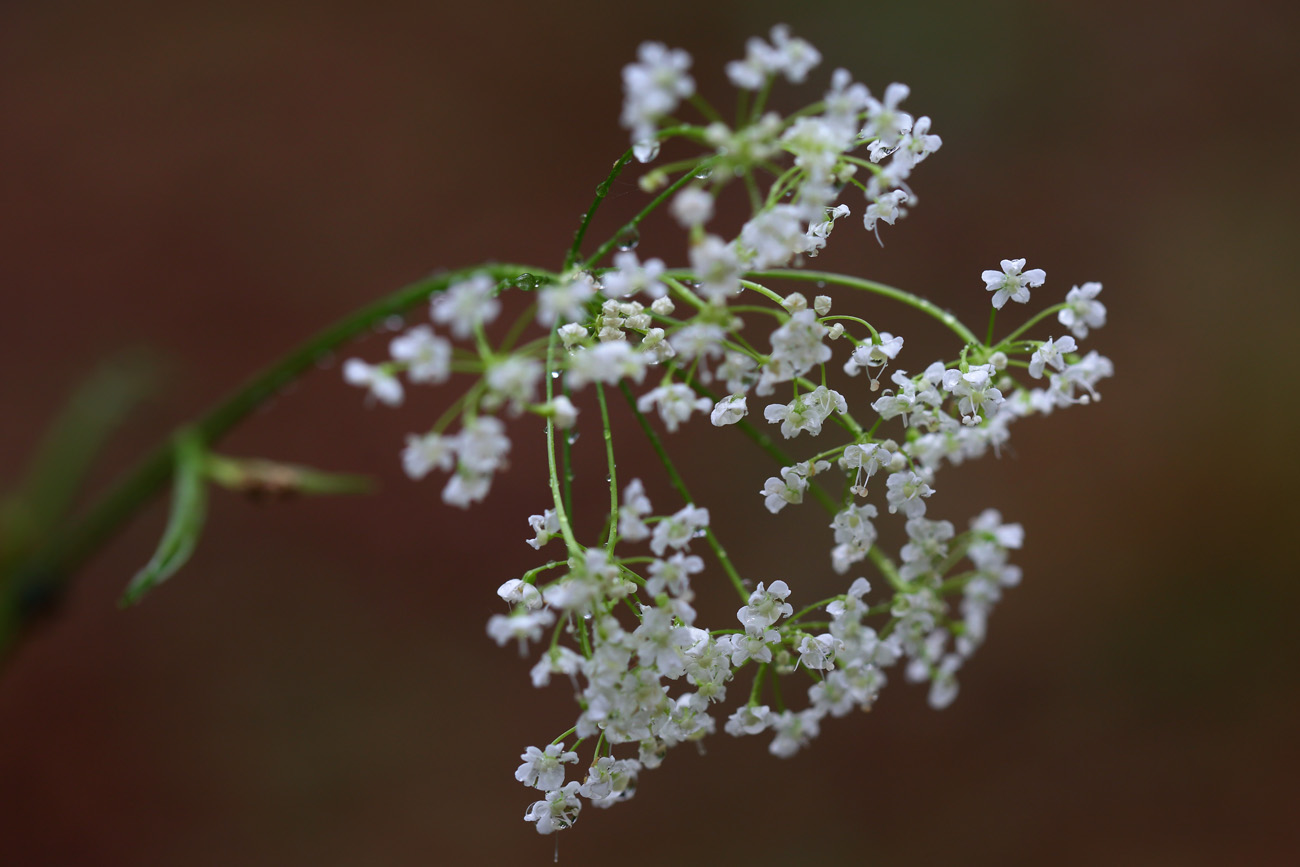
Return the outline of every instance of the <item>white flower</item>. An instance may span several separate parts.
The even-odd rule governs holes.
[[[700,291],[715,304],[724,304],[727,298],[741,291],[740,274],[744,271],[734,246],[713,235],[707,235],[698,243],[692,245],[689,255],[692,269],[700,280]]]
[[[931,119],[927,116],[922,116],[916,120],[910,133],[904,136],[895,154],[894,160],[903,162],[910,168],[921,162],[930,154],[938,150],[943,145],[940,137],[929,133]]]
[[[549,685],[552,674],[563,674],[572,678],[581,670],[585,660],[580,654],[563,646],[558,645],[545,651],[539,661],[530,671],[530,678],[535,689]]]
[[[846,470],[853,469],[857,471],[851,491],[858,496],[865,496],[866,492],[865,484],[878,471],[888,466],[892,459],[892,453],[879,444],[871,443],[867,444],[851,444],[846,447],[839,461],[840,468]],[[882,417],[886,417],[882,411]]]
[[[476,327],[494,320],[500,311],[500,303],[495,297],[495,283],[490,275],[479,273],[468,279],[452,284],[443,294],[432,296],[430,316],[436,322],[447,325],[456,337],[465,338],[471,335]]]
[[[617,760],[610,756],[600,756],[589,769],[588,774],[579,791],[581,795],[588,798],[593,806],[604,808],[631,797],[635,790],[635,782],[641,766],[640,762],[631,759]]]
[[[790,595],[790,590],[786,582],[779,580],[766,587],[763,582],[759,583],[748,599],[747,605],[737,612],[737,617],[747,631],[757,631],[766,629],[774,624],[783,616],[789,616],[793,611],[792,605],[784,600]]]
[[[443,338],[435,336],[429,326],[419,325],[390,341],[390,354],[393,359],[405,365],[407,378],[414,383],[430,382],[437,383],[445,381],[450,375],[451,343]]]
[[[553,420],[555,427],[564,430],[572,427],[576,422],[578,410],[567,396],[560,395],[555,397],[543,408],[543,412]]]
[[[502,466],[511,446],[510,440],[505,436],[505,425],[498,418],[491,416],[480,416],[466,422],[460,433],[456,436],[456,447],[462,466],[475,473],[492,473]]]
[[[543,603],[542,596],[535,586],[520,579],[510,579],[502,584],[497,591],[498,596],[504,601],[511,604],[523,605],[527,610],[535,610],[542,607]]]
[[[1069,329],[1077,339],[1086,339],[1090,328],[1101,328],[1106,322],[1106,307],[1100,302],[1095,300],[1102,288],[1102,284],[1098,282],[1088,282],[1080,286],[1073,287],[1067,294],[1066,301],[1067,307],[1058,313],[1058,321]]]
[[[828,331],[817,319],[817,314],[814,310],[803,309],[793,314],[789,320],[772,332],[770,339],[772,347],[770,364],[774,369],[770,378],[774,381],[788,381],[809,372],[812,368],[829,360],[833,354],[830,348],[822,342]]]
[[[679,383],[657,387],[641,396],[637,402],[637,409],[644,413],[652,407],[656,408],[668,432],[675,432],[681,423],[687,420],[693,411],[705,412],[711,410],[712,402],[708,397],[699,397],[689,386]]]
[[[557,830],[564,830],[572,827],[581,809],[581,803],[577,796],[580,785],[579,781],[571,781],[562,788],[547,792],[544,800],[537,801],[531,804],[524,818],[527,821],[536,823],[538,834],[549,834]]]
[[[650,537],[650,530],[642,519],[652,513],[652,506],[644,491],[642,481],[638,478],[632,480],[623,490],[623,503],[619,510],[619,536],[626,541],[640,541]]]
[[[546,285],[538,293],[537,321],[547,327],[554,325],[557,321],[576,322],[586,318],[586,304],[596,293],[597,287],[593,277],[585,272],[578,272],[562,278],[559,282]]]
[[[576,390],[593,381],[614,385],[626,378],[638,383],[644,379],[647,363],[645,354],[638,351],[625,341],[611,341],[575,350],[570,357],[566,380],[569,386]]]
[[[727,733],[736,736],[759,734],[767,728],[771,723],[773,715],[769,707],[765,705],[755,706],[746,705],[739,708],[731,714],[724,728]]]
[[[909,96],[910,90],[907,85],[895,82],[889,85],[886,90],[883,102],[868,96],[867,101],[867,122],[861,133],[861,137],[865,139],[877,138],[884,148],[889,149],[896,147],[904,134],[913,128],[913,119],[910,113],[898,110],[898,104]],[[874,160],[879,159],[878,151],[873,149],[872,156]]]
[[[994,292],[992,303],[994,308],[1001,309],[1008,299],[1021,303],[1027,303],[1030,298],[1029,288],[1034,288],[1042,285],[1045,279],[1045,271],[1041,269],[1023,270],[1026,260],[1022,258],[1013,260],[1001,260],[1000,265],[1003,271],[986,270],[980,275],[986,284],[986,290]]]
[[[993,369],[988,365],[974,365],[964,372],[958,369],[949,369],[943,373],[943,387],[959,399],[958,409],[963,413],[963,423],[973,425],[983,420],[980,413],[986,411],[990,416],[1004,402],[1002,392],[991,384]]]
[[[530,516],[528,520],[529,525],[535,533],[535,537],[525,541],[532,547],[537,550],[556,536],[560,534],[561,530],[556,511],[552,509],[546,509],[543,514]]]
[[[765,496],[765,506],[771,513],[776,514],[787,505],[802,503],[804,493],[808,486],[808,477],[829,468],[829,461],[818,461],[815,465],[805,462],[782,468],[779,477],[767,478],[764,489],[759,492]]]
[[[351,358],[346,361],[343,368],[344,380],[349,384],[367,388],[371,398],[389,406],[398,406],[403,402],[404,392],[401,384],[386,365],[372,365],[358,358]]]
[[[954,654],[948,654],[932,676],[928,702],[932,708],[937,710],[945,708],[951,704],[957,697],[959,686],[955,676],[962,663],[962,658]]]
[[[882,221],[888,224],[893,225],[898,217],[906,215],[901,206],[909,200],[909,194],[902,189],[885,193],[873,199],[864,212],[864,225],[866,229],[875,233],[878,241],[883,245],[879,235],[877,222]]]
[[[544,628],[554,622],[555,616],[553,612],[545,609],[530,611],[518,609],[510,615],[494,615],[488,620],[487,631],[490,637],[500,646],[504,646],[509,640],[514,639],[518,641],[521,656],[525,655],[527,642],[540,640]]]
[[[623,76],[625,98],[621,120],[622,125],[631,130],[633,143],[641,143],[653,138],[657,121],[675,110],[681,100],[694,94],[694,81],[687,72],[691,65],[690,55],[680,49],[669,50],[665,45],[655,42],[644,42],[638,47],[638,62],[624,67]],[[637,154],[641,162],[647,162],[653,155],[643,159]]]
[[[798,712],[787,710],[776,716],[770,723],[777,735],[769,746],[769,753],[782,758],[789,758],[795,754],[813,738],[819,734],[820,715],[814,707]]]
[[[781,432],[786,439],[791,438],[806,430],[813,436],[820,434],[824,422],[833,411],[847,412],[847,403],[840,393],[820,385],[814,391],[797,396],[788,405],[772,404],[765,407],[764,416],[769,423],[781,423]]]
[[[656,596],[666,591],[674,596],[690,600],[693,596],[689,583],[689,576],[700,572],[704,569],[703,559],[695,555],[689,555],[679,552],[666,559],[656,559],[649,564],[648,570],[649,576],[646,580],[646,588],[649,593]]]
[[[702,188],[692,185],[681,190],[674,198],[670,206],[670,212],[682,227],[688,229],[705,224],[712,218],[714,209],[714,197]]]
[[[566,350],[572,350],[574,346],[587,338],[589,333],[586,327],[578,323],[569,323],[560,327],[557,332]]]
[[[747,252],[750,267],[759,270],[786,264],[794,254],[803,248],[805,231],[799,208],[789,205],[778,204],[761,212],[744,224],[737,244]]]
[[[884,366],[897,357],[904,343],[904,339],[900,336],[896,337],[888,332],[879,332],[880,343],[870,342],[862,343],[854,349],[844,367],[845,372],[851,376],[856,376],[861,370]]]
[[[792,83],[800,83],[804,81],[809,71],[821,61],[821,55],[811,44],[801,38],[791,38],[787,25],[775,25],[771,31],[772,45],[767,44],[757,37],[748,40],[746,58],[742,61],[731,61],[726,68],[727,76],[735,87],[752,90],[759,90],[769,75],[781,72]]]
[[[409,433],[402,455],[403,469],[410,478],[418,480],[424,477],[433,469],[450,470],[455,461],[456,439],[433,433],[421,436]]]
[[[488,392],[483,401],[483,408],[493,411],[508,401],[511,412],[518,413],[534,400],[537,386],[544,373],[543,366],[539,360],[520,355],[512,355],[494,363],[488,368],[485,378]]]
[[[798,647],[800,663],[806,667],[812,669],[829,671],[834,669],[834,658],[843,648],[843,642],[828,633],[818,636],[804,635]]]
[[[656,556],[662,556],[669,546],[678,549],[685,548],[696,533],[709,525],[709,511],[705,508],[687,505],[673,515],[657,523],[654,529],[650,545],[651,549]]]
[[[530,745],[520,757],[524,761],[515,772],[515,778],[527,786],[544,790],[559,789],[564,783],[565,772],[562,763],[575,763],[579,760],[575,751],[564,751],[563,744],[552,744],[547,746],[544,751]]]
[[[611,298],[628,297],[638,293],[643,293],[654,300],[667,294],[667,288],[659,279],[665,269],[664,263],[657,258],[641,263],[634,252],[628,251],[617,253],[614,258],[616,270],[603,273],[602,278],[604,294]]]
[[[901,511],[909,518],[923,516],[927,508],[924,499],[935,493],[925,478],[914,471],[906,470],[890,474],[887,480],[887,499],[890,513]]]
[[[1047,365],[1058,371],[1063,371],[1066,366],[1063,354],[1075,351],[1077,347],[1075,339],[1068,335],[1054,340],[1050,338],[1045,342],[1039,345],[1031,357],[1029,371],[1032,378],[1041,378]]]

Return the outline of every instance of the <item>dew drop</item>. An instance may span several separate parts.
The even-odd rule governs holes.
[[[647,163],[653,160],[658,156],[660,149],[660,142],[656,139],[649,140],[634,143],[633,150],[635,158],[641,163]]]
[[[617,249],[624,252],[634,250],[638,245],[640,240],[639,231],[635,226],[631,226],[620,232],[616,240],[616,245]]]
[[[694,171],[694,177],[703,180],[708,179],[713,175],[713,170],[711,166],[703,166]]]
[[[557,380],[561,377],[561,372],[557,370],[558,371],[552,371],[551,376],[553,380]]]
[[[568,434],[567,441],[570,446],[574,445],[577,441],[580,435],[576,432]]]
[[[537,278],[530,273],[525,272],[518,275],[515,279],[515,285],[520,289],[526,291],[531,291],[536,289],[538,282]]]

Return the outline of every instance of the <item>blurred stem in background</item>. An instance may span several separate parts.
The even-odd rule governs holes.
[[[509,264],[490,264],[419,280],[347,316],[303,343],[197,420],[178,429],[76,519],[72,517],[80,489],[103,443],[154,382],[154,366],[135,358],[106,364],[77,389],[43,441],[23,482],[0,500],[0,661],[5,660],[33,624],[56,609],[76,572],[146,503],[166,485],[183,456],[202,458],[196,465],[204,478],[244,492],[283,493],[289,483],[295,493],[343,493],[367,489],[357,478],[322,474],[303,468],[262,461],[240,461],[212,455],[207,451],[251,412],[335,350],[393,315],[401,314],[471,273],[487,273],[500,282],[539,269]],[[159,566],[179,567],[188,553],[184,545],[194,541],[175,534],[197,530],[192,520],[178,522],[179,496],[162,546],[142,575]],[[165,568],[155,573],[150,586],[170,574]],[[143,590],[138,588],[123,601],[134,601]],[[172,556],[160,561],[164,547],[172,548]]]

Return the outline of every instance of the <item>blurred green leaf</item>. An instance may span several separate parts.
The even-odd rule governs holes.
[[[154,587],[173,575],[189,560],[200,536],[206,513],[207,488],[205,478],[208,455],[205,446],[194,432],[186,432],[176,437],[172,500],[168,523],[156,552],[148,564],[136,574],[128,586],[120,603],[123,606],[134,604]]]

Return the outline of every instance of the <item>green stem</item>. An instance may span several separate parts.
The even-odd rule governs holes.
[[[607,196],[611,185],[625,167],[634,157],[633,150],[629,149],[616,160],[610,172],[605,179],[597,186],[595,198],[583,218],[575,234],[574,239],[563,264],[562,271],[568,271],[579,258],[581,245],[584,239],[590,223],[596,212]]]
[[[925,299],[906,291],[875,282],[828,272],[801,270],[774,270],[745,274],[747,278],[758,280],[784,279],[830,283],[870,292],[894,299],[914,308],[936,319],[968,343],[979,344],[978,337],[952,314]]]
[[[564,498],[560,489],[559,477],[557,473],[554,436],[555,427],[553,417],[546,418],[546,439],[549,480],[555,511],[562,535],[571,555],[578,555],[581,550],[577,542],[570,524]],[[559,331],[553,328],[548,345],[546,369],[546,395],[548,403],[554,398],[554,352]]]
[[[610,520],[608,536],[606,542],[606,552],[612,556],[613,549],[617,538],[619,515],[618,493],[616,475],[615,459],[612,441],[612,432],[603,385],[595,383],[601,414],[609,477],[610,501]]]
[[[1041,311],[998,343],[996,349],[1011,343],[1022,334],[1044,319],[1051,315],[1069,307],[1068,303],[1061,303],[1051,306]]]
[[[693,504],[694,500],[685,484],[665,450],[660,439],[645,416],[636,406],[636,400],[626,382],[620,382],[620,388],[630,408],[666,470],[673,486],[681,495],[687,504]],[[742,599],[747,600],[750,594],[723,547],[710,527],[704,527],[706,540]]]
[[[598,262],[615,247],[620,237],[637,228],[640,223],[678,190],[693,180],[695,175],[702,169],[711,166],[717,161],[718,157],[711,157],[700,162],[694,170],[685,173],[663,191],[634,217],[624,225],[591,256],[584,261],[580,267],[586,269]]]

